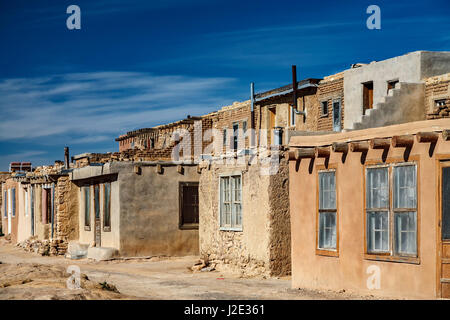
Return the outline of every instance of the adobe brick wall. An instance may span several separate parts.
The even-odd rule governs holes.
[[[343,127],[345,110],[344,105],[344,81],[343,77],[338,77],[335,79],[333,78],[324,80],[319,83],[319,87],[317,93],[318,103],[317,114],[314,115],[317,117],[317,126],[314,131],[333,131],[333,100],[337,99],[341,99],[341,122]],[[321,107],[321,101],[328,101],[328,111],[327,115],[322,116]]]
[[[4,183],[11,175],[9,172],[0,172],[0,185]],[[3,201],[3,192],[1,192],[0,195],[0,206],[1,210],[0,211],[3,218],[3,206],[4,208]],[[0,218],[0,230],[4,232],[2,228],[2,218]],[[0,234],[2,233],[0,232]]]
[[[450,118],[450,73],[444,75],[433,77],[426,79],[425,84],[425,94],[426,118],[429,119]],[[444,100],[445,104],[441,106],[436,106],[436,100]]]

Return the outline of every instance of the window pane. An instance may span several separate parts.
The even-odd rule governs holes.
[[[90,188],[88,187],[84,187],[84,199],[85,217],[85,226],[90,226]]]
[[[416,167],[413,165],[409,166],[400,166],[394,167],[394,208],[416,208]]]
[[[336,212],[319,212],[319,249],[336,249]]]
[[[319,172],[319,209],[336,209],[336,204],[335,183],[335,172]]]
[[[366,195],[366,206],[368,209],[377,208],[389,208],[389,199],[388,176],[388,168],[371,168],[367,170]]]
[[[408,212],[404,213],[395,213],[395,232],[396,252],[402,254],[417,254],[417,238],[416,233],[417,227],[416,212]]]
[[[388,212],[367,212],[367,250],[370,252],[384,252],[389,251],[389,227]]]

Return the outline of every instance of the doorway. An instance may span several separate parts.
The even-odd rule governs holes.
[[[100,209],[100,189],[98,184],[94,184],[94,204],[95,216],[94,237],[96,247],[101,247],[101,230]]]
[[[367,83],[363,83],[363,115],[367,114],[366,113],[366,110],[374,108],[373,107],[373,82],[365,82]]]
[[[341,100],[334,100],[333,103],[333,131],[336,132],[340,132],[341,130]]]
[[[439,278],[438,284],[441,298],[450,298],[450,161],[441,162],[440,171],[440,214],[439,220],[440,232],[440,244],[437,249],[440,250],[440,260],[438,266],[440,270],[438,274]]]
[[[268,138],[269,144],[269,145],[273,145],[275,143],[274,139],[274,135],[273,131],[275,127],[276,123],[276,107],[271,107],[273,108],[269,108],[269,126],[268,130],[269,134],[269,140]]]

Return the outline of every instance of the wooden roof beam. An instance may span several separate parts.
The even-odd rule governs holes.
[[[398,136],[393,136],[391,140],[391,143],[392,147],[396,148],[399,147],[412,147],[412,146],[414,143],[414,136],[412,135],[402,135]]]
[[[360,141],[358,142],[351,142],[350,145],[350,151],[353,152],[368,152],[369,148],[369,142],[367,141]]]
[[[416,135],[418,143],[436,143],[439,137],[439,134],[435,132],[420,132]]]
[[[348,148],[349,150],[348,143],[346,142],[334,142],[332,145],[332,150],[333,152],[348,153]]]
[[[298,160],[305,158],[315,158],[315,148],[299,148],[294,151],[295,156],[295,159]]]
[[[330,147],[316,147],[315,150],[315,157],[318,158],[329,158],[330,156]]]
[[[373,138],[375,139],[371,139],[369,143],[371,149],[387,149],[390,147],[391,143],[391,139],[389,138]]]

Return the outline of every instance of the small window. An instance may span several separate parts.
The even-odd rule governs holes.
[[[227,144],[227,129],[225,129],[227,128],[223,129],[223,146],[225,146],[226,148]]]
[[[233,123],[233,146],[232,144],[233,150],[238,150],[239,136],[239,123]]]
[[[180,220],[179,224],[181,229],[198,229],[199,217],[199,201],[198,182],[180,182],[179,191],[180,215]]]
[[[321,115],[324,116],[328,115],[328,101],[322,101],[321,104]]]
[[[15,217],[16,213],[16,189],[14,188],[11,189],[12,206],[12,217]]]
[[[327,250],[337,250],[337,219],[336,196],[336,190],[335,171],[323,171],[319,173],[319,204],[318,249]]]
[[[29,194],[28,196],[28,192],[25,188],[24,193],[24,205],[25,217],[28,217],[28,200]]]
[[[291,105],[290,108],[290,126],[295,126],[296,124],[296,115],[295,110]]]
[[[103,206],[103,226],[104,231],[111,231],[111,183],[107,182],[108,183],[104,183],[103,187],[104,187],[103,193],[104,197]]]
[[[439,100],[435,100],[435,106],[438,107],[442,107],[446,105],[446,99],[437,99]]]
[[[220,225],[221,229],[226,230],[231,230],[242,231],[242,199],[241,201],[242,193],[241,175],[237,175],[235,176],[228,176],[220,178]]]
[[[81,189],[83,189],[84,201],[84,224],[86,230],[86,227],[89,231],[90,229],[90,187],[88,186],[86,186]]]
[[[394,89],[397,84],[398,82],[399,84],[399,80],[391,80],[393,81],[388,81],[387,86],[387,92],[388,94],[390,90]]]

